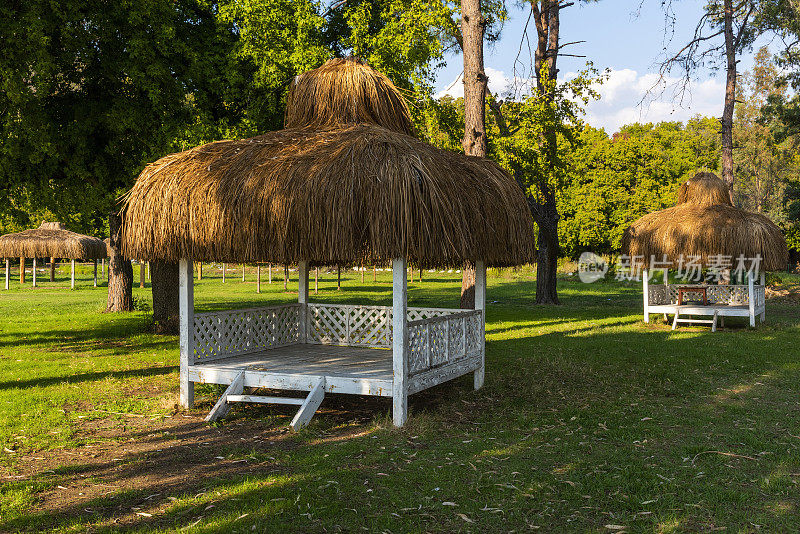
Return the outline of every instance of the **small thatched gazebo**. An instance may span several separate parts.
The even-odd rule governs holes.
[[[787,245],[780,229],[765,215],[746,211],[732,205],[727,185],[712,173],[699,173],[680,187],[676,206],[643,216],[628,228],[623,237],[622,250],[644,266],[644,322],[649,322],[649,313],[674,314],[673,329],[681,322],[708,323],[716,330],[717,317],[732,316],[749,317],[751,326],[755,326],[755,316],[765,319],[765,304],[764,271],[785,269],[788,259]],[[721,271],[733,271],[741,276],[743,284],[668,284],[668,270],[674,268],[686,270],[689,260],[699,273],[703,267]],[[664,270],[664,285],[649,286],[647,269]],[[690,293],[703,297],[700,304],[683,304],[683,296]],[[711,315],[711,320],[680,319],[680,315]]]
[[[9,257],[20,257],[20,280],[24,283],[24,266],[25,258],[33,258],[32,286],[36,288],[36,266],[37,258],[51,258],[51,265],[53,258],[67,258],[71,260],[71,287],[75,288],[75,259],[94,260],[94,286],[97,287],[97,259],[106,258],[106,250],[105,245],[100,239],[67,230],[63,224],[58,222],[44,222],[37,228],[0,236],[0,257],[6,257],[5,289],[9,289],[10,265]]]
[[[522,191],[510,176],[490,161],[438,149],[408,135],[408,108],[390,82],[371,69],[355,81],[358,91],[337,77],[337,73],[351,81],[353,65],[362,74],[369,67],[350,59],[336,61],[298,77],[290,92],[287,122],[296,126],[249,139],[216,142],[162,158],[144,169],[127,198],[122,244],[125,256],[180,262],[181,355],[181,404],[191,406],[195,381],[229,385],[207,419],[224,416],[231,402],[259,402],[301,405],[291,427],[303,426],[313,415],[326,392],[393,397],[393,422],[400,427],[407,418],[407,396],[473,371],[475,388],[482,386],[484,373],[485,268],[526,263],[534,257],[533,226]],[[298,264],[299,294],[298,304],[194,314],[192,261]],[[358,263],[362,261],[393,263],[393,302],[391,306],[309,303],[308,266]],[[407,307],[407,261],[423,266],[463,265],[468,260],[476,265],[476,310]],[[296,107],[310,105],[299,94],[316,83],[315,93],[355,106],[343,116],[336,116],[344,107],[316,104],[318,112],[303,115]],[[257,397],[242,393],[245,387],[264,387],[308,392],[307,398]],[[373,93],[376,85],[387,86],[392,98],[381,100],[344,99],[340,91]],[[292,117],[314,118],[313,127],[299,127]]]

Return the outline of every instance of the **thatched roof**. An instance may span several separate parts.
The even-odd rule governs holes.
[[[285,128],[301,128],[305,127],[322,128],[336,127],[357,123],[375,124],[384,128],[413,136],[413,127],[409,109],[401,94],[387,77],[355,57],[331,59],[318,68],[306,72],[296,77],[289,90],[285,116]]]
[[[76,259],[94,259],[106,257],[106,246],[100,239],[72,232],[66,229],[60,222],[43,222],[39,228],[0,236],[0,257],[16,257],[41,258],[50,257]]]
[[[712,173],[708,172],[699,172],[693,177],[683,183],[679,189],[676,205],[687,203],[699,206],[724,205],[733,206],[730,197],[729,188],[725,182]]]
[[[645,215],[633,223],[625,232],[622,243],[622,251],[631,256],[642,256],[644,264],[649,266],[652,258],[660,262],[664,256],[676,266],[681,255],[685,260],[698,255],[705,266],[711,263],[710,257],[718,255],[731,256],[735,268],[737,259],[741,254],[746,258],[761,257],[760,269],[769,271],[785,269],[788,261],[788,252],[785,239],[780,229],[767,217],[762,214],[749,212],[731,205],[727,185],[713,174],[695,177],[682,186],[679,193],[679,202],[676,206]]]
[[[216,142],[162,158],[144,169],[127,198],[122,244],[124,256],[175,261],[183,257],[206,261],[293,263],[303,259],[319,264],[382,262],[401,256],[418,265],[459,265],[465,260],[481,259],[494,266],[525,263],[534,259],[533,224],[523,193],[511,177],[491,161],[433,147],[414,138],[375,126],[362,124],[328,130],[288,129],[245,140]]]

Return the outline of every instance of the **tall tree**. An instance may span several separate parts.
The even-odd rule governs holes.
[[[486,157],[488,146],[485,115],[488,78],[485,73],[483,51],[486,20],[481,13],[480,0],[461,0],[461,19],[463,62],[463,73],[465,121],[464,137],[462,143],[465,154],[475,156]],[[464,267],[462,277],[461,308],[475,308],[475,272],[474,265],[467,263]]]
[[[537,246],[537,273],[536,302],[543,304],[558,304],[557,285],[557,262],[559,253],[558,230],[559,215],[556,203],[556,192],[552,181],[545,178],[537,181],[536,195],[530,197],[529,204],[538,227]],[[542,99],[545,105],[552,107],[555,101],[556,82],[558,73],[557,60],[559,54],[560,12],[564,3],[560,0],[542,0],[531,4],[537,35],[534,66],[538,96]],[[548,129],[541,133],[543,151],[548,161],[553,163],[557,160],[558,144],[556,129]]]
[[[736,94],[738,56],[751,46],[758,34],[758,26],[752,23],[759,15],[762,0],[741,0],[734,4],[733,0],[709,0],[706,4],[703,14],[696,25],[692,38],[676,53],[663,60],[660,67],[661,81],[674,69],[680,70],[681,76],[677,89],[677,97],[682,100],[690,85],[691,80],[698,70],[709,66],[716,67],[724,64],[726,75],[723,111],[720,121],[721,149],[721,177],[729,186],[731,199],[734,199],[733,135],[733,125]],[[672,0],[662,3],[666,13],[672,14]],[[671,23],[675,23],[673,14]]]

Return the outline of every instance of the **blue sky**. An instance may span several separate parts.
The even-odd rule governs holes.
[[[588,107],[585,119],[591,125],[603,128],[610,134],[618,130],[621,125],[636,121],[651,122],[666,120],[685,120],[697,114],[712,116],[721,115],[724,86],[724,72],[701,71],[692,85],[690,98],[682,104],[674,101],[670,92],[640,105],[642,99],[657,78],[658,60],[665,54],[664,47],[673,52],[681,48],[689,39],[702,12],[703,0],[674,0],[673,5],[677,18],[673,34],[665,36],[665,17],[660,0],[602,0],[591,4],[577,4],[561,11],[561,42],[587,41],[570,47],[564,52],[586,55],[584,58],[559,57],[560,76],[566,76],[583,68],[586,61],[592,61],[598,69],[610,69],[610,78],[599,90],[602,98]],[[510,20],[506,23],[499,42],[485,50],[485,67],[490,79],[490,89],[501,94],[513,80],[515,61],[530,8],[508,2]],[[461,84],[462,58],[458,55],[447,56],[447,66],[438,72],[436,87],[439,94],[448,93],[458,96],[464,94]],[[530,60],[524,48],[517,66],[517,76],[527,76]],[[752,66],[752,52],[743,56],[739,67],[740,73]],[[535,37],[535,29],[531,20],[529,34]]]

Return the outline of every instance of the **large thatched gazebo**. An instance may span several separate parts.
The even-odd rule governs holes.
[[[707,323],[716,329],[717,319],[727,316],[749,317],[751,327],[756,325],[756,315],[765,320],[765,271],[785,269],[788,261],[787,245],[780,229],[765,215],[746,211],[732,205],[726,184],[712,173],[699,173],[680,187],[676,206],[643,216],[632,224],[624,233],[622,249],[631,259],[643,265],[644,303],[644,321],[649,322],[650,313],[674,314],[673,329],[680,323]],[[689,261],[696,272],[711,269],[724,276],[732,272],[740,278],[740,284],[669,284],[668,271],[676,268],[687,271]],[[663,270],[663,285],[649,285],[647,269]],[[701,297],[697,303],[684,304],[684,296]],[[712,317],[706,321],[686,317],[694,315]]]
[[[20,258],[20,280],[24,281],[25,258],[33,258],[32,285],[36,287],[36,268],[37,258],[50,258],[52,263],[54,258],[67,258],[71,260],[71,288],[75,288],[75,261],[79,259],[94,261],[94,286],[97,287],[97,259],[106,258],[106,248],[104,243],[97,238],[68,231],[63,224],[58,222],[44,222],[37,228],[0,236],[0,257],[6,257],[5,270],[5,289],[9,289],[10,267],[10,262],[8,258]]]
[[[195,381],[229,385],[207,419],[223,416],[231,403],[244,401],[301,405],[291,427],[303,426],[313,415],[326,392],[393,397],[393,422],[400,427],[407,418],[407,396],[473,371],[475,388],[482,386],[484,373],[485,266],[508,266],[530,261],[534,255],[532,223],[523,194],[512,178],[490,161],[438,149],[412,137],[408,109],[391,82],[361,63],[352,59],[335,61],[297,78],[290,91],[287,123],[295,126],[249,139],[216,142],[165,157],[146,167],[127,198],[122,250],[127,257],[180,262],[181,404],[191,406]],[[299,265],[299,296],[297,304],[194,314],[192,260],[243,263],[267,262]],[[310,303],[308,283],[309,265],[357,264],[362,261],[393,264],[393,306]],[[407,264],[428,266],[461,265],[468,260],[476,265],[476,310],[407,307]],[[328,114],[324,121],[317,112],[305,116],[316,119],[312,127],[297,127],[298,107],[309,103],[299,95],[315,85],[314,93],[343,101],[342,106],[315,106]],[[260,397],[243,394],[250,386],[309,392],[306,398]],[[373,94],[380,85],[393,97],[384,100],[342,98],[338,91]]]

